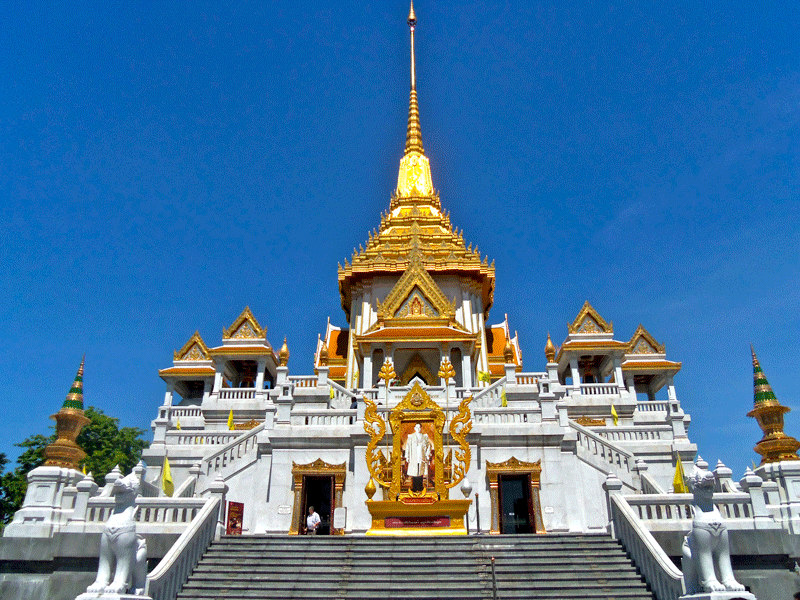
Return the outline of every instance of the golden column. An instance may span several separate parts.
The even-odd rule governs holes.
[[[60,411],[50,417],[56,421],[56,429],[57,439],[45,448],[44,452],[46,460],[44,465],[69,468],[78,470],[79,463],[87,454],[77,445],[76,440],[81,430],[91,420],[84,416],[83,403],[83,386],[84,356],[82,360],[73,384]]]
[[[761,368],[752,346],[751,346],[754,374],[754,408],[746,415],[756,419],[765,435],[753,449],[762,456],[761,465],[774,462],[800,460],[797,454],[800,444],[796,439],[784,433],[784,414],[789,412],[791,408],[781,405],[778,401]]]

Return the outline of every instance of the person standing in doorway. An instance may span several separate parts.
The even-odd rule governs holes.
[[[321,522],[320,516],[316,513],[313,506],[309,506],[308,512],[306,532],[307,535],[316,535],[319,526]]]

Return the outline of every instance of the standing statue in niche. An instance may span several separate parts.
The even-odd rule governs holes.
[[[101,537],[99,565],[96,581],[87,588],[87,594],[124,594],[129,591],[134,595],[140,596],[144,593],[147,571],[147,552],[145,539],[136,535],[134,515],[136,510],[135,502],[140,490],[140,481],[134,472],[123,478],[119,477],[114,483],[111,493],[115,500],[114,510],[107,522]]]
[[[405,450],[405,458],[407,462],[407,475],[412,479],[412,491],[421,491],[424,487],[424,479],[427,475],[429,458],[432,452],[432,444],[428,435],[421,432],[421,426],[418,422],[414,427],[414,432],[408,435]]]
[[[684,540],[682,548],[682,567],[687,595],[709,592],[744,591],[745,587],[735,580],[731,565],[728,532],[718,508],[713,504],[713,495],[715,487],[715,474],[707,470],[704,463],[699,460],[688,477],[690,489],[694,497],[691,506],[693,515],[692,528]],[[715,572],[715,565],[719,575],[718,579]]]

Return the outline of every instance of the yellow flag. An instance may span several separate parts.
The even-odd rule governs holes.
[[[174,486],[173,481],[171,476],[171,472],[167,456],[165,455],[162,471],[162,488],[165,495],[171,497],[174,492]]]
[[[507,402],[507,398],[505,388],[503,388],[503,390],[501,394],[501,405],[502,407],[506,407],[508,406]]]
[[[228,429],[230,430],[234,430],[234,422],[232,408],[229,413],[228,419],[227,421]]]
[[[688,493],[689,491],[686,485],[685,480],[685,476],[680,456],[677,457],[676,468],[673,483],[673,491],[676,493]]]
[[[612,402],[611,409],[611,413],[613,420],[615,426],[618,425],[618,415],[616,411],[615,407]]]
[[[176,424],[176,428],[177,430],[181,430],[181,427],[179,419],[177,419]]]
[[[82,471],[83,475],[87,475],[87,473],[86,468],[85,463],[82,468]]]
[[[482,371],[478,371],[478,381],[480,381],[490,383],[491,381],[491,376],[489,372]]]
[[[330,399],[334,399],[335,397],[335,392],[333,387],[330,387]]]

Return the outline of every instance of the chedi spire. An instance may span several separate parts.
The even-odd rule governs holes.
[[[84,358],[81,363],[71,388],[59,412],[50,417],[56,421],[56,431],[57,439],[45,448],[44,452],[46,460],[44,465],[78,469],[79,463],[87,454],[77,445],[76,440],[81,430],[90,420],[84,415],[83,406],[83,382]]]

